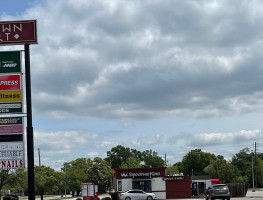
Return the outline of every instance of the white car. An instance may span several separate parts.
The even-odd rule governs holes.
[[[156,195],[153,193],[147,193],[142,190],[136,190],[138,189],[134,190],[136,189],[132,190],[129,190],[123,193],[120,193],[119,195],[119,199],[122,200],[152,200],[156,199]]]

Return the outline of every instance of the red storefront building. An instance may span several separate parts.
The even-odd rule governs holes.
[[[156,168],[146,167],[148,168],[143,168],[121,169],[115,169],[115,175],[114,173],[115,179],[114,184],[118,192],[124,192],[131,189],[140,189],[149,192],[155,193],[158,199],[164,199],[187,198],[191,198],[191,178],[188,176],[166,176],[165,171],[166,167],[160,167]]]

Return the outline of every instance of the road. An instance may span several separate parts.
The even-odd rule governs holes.
[[[254,192],[250,191],[248,191],[246,197],[234,197],[230,199],[237,200],[263,200],[263,190],[258,190]],[[187,198],[185,199],[175,199],[178,200],[203,200],[206,198]],[[62,196],[61,200],[76,200],[77,198],[78,197],[68,198],[68,195],[67,198],[63,198]],[[44,200],[50,200],[55,199],[51,197],[49,198],[44,198]],[[104,197],[104,195],[101,196],[102,197]],[[105,195],[106,196],[107,196],[109,195]],[[40,199],[35,199],[38,200]]]
[[[253,191],[248,191],[246,197],[234,197],[230,199],[237,200],[254,200],[252,199],[257,200],[263,200],[263,190],[257,190],[259,191],[251,192]],[[194,200],[197,199],[195,200],[203,199],[203,200],[206,198],[188,198],[186,199],[175,199],[178,200]]]

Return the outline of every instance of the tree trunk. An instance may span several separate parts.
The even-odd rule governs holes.
[[[43,195],[44,197],[44,190],[41,190],[40,192],[41,200],[44,200]]]

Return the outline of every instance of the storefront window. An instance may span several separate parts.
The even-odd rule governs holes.
[[[152,192],[151,180],[142,180],[144,181],[140,180],[141,181],[137,180],[139,181],[133,181],[132,184],[133,189],[138,189],[142,190],[146,192]]]

